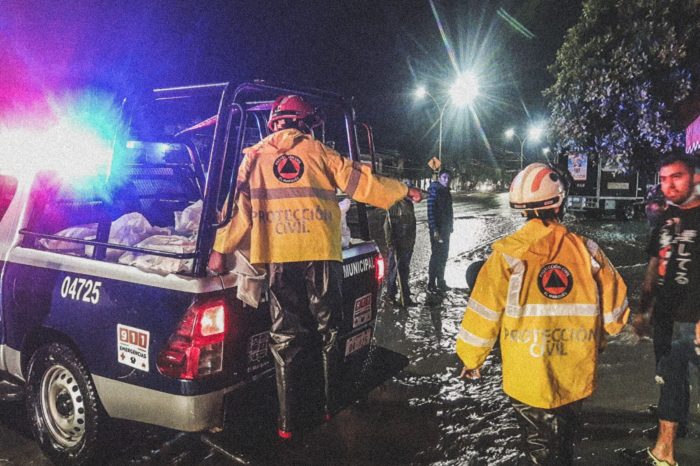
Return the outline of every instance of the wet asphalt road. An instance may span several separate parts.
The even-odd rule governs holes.
[[[506,194],[473,194],[455,196],[455,231],[452,236],[446,279],[451,289],[443,297],[425,293],[427,266],[430,252],[424,203],[417,206],[418,238],[412,263],[411,286],[416,306],[402,309],[385,302],[380,310],[376,333],[377,343],[407,356],[411,362],[397,377],[371,393],[368,400],[344,410],[330,422],[308,433],[301,444],[287,452],[271,447],[263,454],[246,456],[254,464],[431,464],[510,465],[519,462],[521,435],[511,408],[501,389],[499,356],[497,352],[488,358],[481,381],[468,382],[457,379],[459,365],[453,349],[455,336],[468,298],[463,276],[468,264],[487,255],[491,241],[517,229],[523,221],[508,209]],[[656,401],[658,393],[653,381],[653,355],[650,341],[639,341],[627,330],[612,339],[601,361],[598,392],[585,404],[582,439],[577,450],[577,464],[624,464],[614,450],[621,447],[638,449],[650,444],[640,431],[653,425],[654,419],[646,411],[647,405]],[[232,464],[232,459],[203,444],[197,436],[179,436],[174,432],[126,423],[118,429],[118,440],[107,464]],[[645,264],[644,249],[646,227],[642,221],[620,223],[613,220],[583,221],[566,217],[571,228],[598,241],[629,284],[631,305],[636,305]],[[21,403],[0,403],[0,464],[35,465],[49,464],[30,435]],[[700,417],[697,410],[698,392],[696,384],[693,388],[693,423],[690,437],[679,441],[678,461],[683,465],[700,464]],[[379,234],[379,222],[375,222],[373,231]]]

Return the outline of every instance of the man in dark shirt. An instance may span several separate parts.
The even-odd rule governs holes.
[[[645,313],[637,321],[635,327],[639,329],[650,316],[646,309],[654,296],[653,318],[673,322],[673,326],[668,329],[671,335],[654,335],[657,360],[657,380],[661,385],[658,413],[659,419],[659,430],[655,447],[647,451],[648,459],[657,464],[675,464],[674,443],[679,423],[687,419],[689,396],[688,364],[700,365],[700,239],[698,233],[700,226],[700,198],[695,189],[695,161],[684,156],[672,155],[661,162],[659,172],[662,191],[668,202],[668,206],[658,226],[654,229],[648,250],[650,259],[646,274],[640,306]]]
[[[450,172],[446,170],[441,170],[437,181],[433,181],[429,187],[427,203],[428,217],[431,245],[431,255],[429,265],[428,290],[432,292],[446,291],[447,287],[444,278],[445,268],[448,257],[450,236],[453,230],[453,215],[452,198],[450,193],[449,184],[451,176]]]

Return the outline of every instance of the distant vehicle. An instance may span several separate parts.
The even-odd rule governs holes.
[[[487,181],[481,181],[476,184],[475,188],[477,191],[487,193],[485,192],[490,192],[494,191],[495,187],[495,185],[489,180],[485,180]]]
[[[666,209],[666,201],[659,183],[648,188],[645,197],[645,212],[648,224],[651,228],[657,225],[661,219],[663,214]]]
[[[647,176],[635,171],[624,174],[615,172],[604,167],[585,154],[574,154],[568,156],[565,165],[570,175],[568,195],[566,207],[568,212],[579,215],[594,217],[605,215],[614,215],[617,219],[629,220],[642,215],[644,211],[644,199],[647,187],[654,182],[653,175]]]
[[[55,171],[17,174],[0,166],[0,290],[0,376],[5,399],[24,395],[32,428],[43,449],[54,462],[80,464],[92,461],[106,437],[105,421],[111,416],[191,432],[224,427],[224,418],[236,422],[259,411],[255,404],[228,411],[247,392],[274,394],[274,369],[268,350],[270,320],[267,294],[263,288],[256,308],[240,296],[241,274],[210,275],[206,268],[215,232],[229,221],[243,148],[266,136],[266,120],[273,100],[280,94],[298,93],[323,110],[327,120],[317,137],[334,138],[337,151],[359,161],[352,101],[333,93],[257,82],[237,86],[227,83],[155,90],[123,106],[128,137],[115,136],[110,172],[89,189],[79,189]],[[384,273],[384,263],[377,247],[369,238],[366,214],[361,204],[353,205],[350,226],[353,238],[343,252],[343,306],[338,341],[345,361],[338,382],[346,391],[347,403],[383,381],[406,364],[404,356],[371,345]],[[278,219],[279,228],[302,228],[306,212],[293,212]],[[86,143],[77,139],[67,150],[79,151]],[[137,228],[129,229],[125,219],[137,219]]]

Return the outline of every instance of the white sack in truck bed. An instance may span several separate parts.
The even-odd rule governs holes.
[[[165,274],[188,271],[192,265],[192,259],[178,259],[147,254],[131,252],[126,252],[119,258],[118,262],[122,264],[134,266],[149,272],[155,272]],[[196,239],[173,235],[156,235],[147,238],[135,245],[137,247],[175,253],[191,253],[195,251]]]
[[[137,212],[131,212],[120,217],[111,224],[108,243],[132,246],[149,237],[156,235],[170,235],[170,230],[166,228],[156,227],[152,226],[148,220],[141,214]],[[123,254],[122,250],[108,248],[106,254],[106,260],[115,261]],[[91,256],[93,251],[93,246],[85,245],[85,252],[87,256]],[[95,239],[94,235],[93,237],[87,239]]]
[[[132,246],[150,236],[161,234],[166,236],[170,233],[169,229],[152,226],[148,220],[141,214],[137,212],[132,212],[121,216],[111,224],[108,242],[111,243]],[[77,253],[82,253],[84,249],[86,255],[91,257],[94,246],[54,239],[43,238],[38,241],[43,247],[49,250]],[[96,240],[98,223],[69,227],[58,232],[54,235],[70,238],[89,240]],[[124,252],[116,249],[107,249],[107,259],[115,261]]]
[[[193,233],[198,232],[203,205],[203,201],[200,200],[187,207],[182,211],[174,211],[174,228],[176,232],[188,232]]]
[[[98,225],[97,223],[90,223],[92,224],[79,225],[67,228],[56,233],[55,235],[68,238],[83,239],[93,239],[96,237]],[[75,242],[63,241],[55,239],[41,238],[38,243],[47,250],[77,253],[82,253],[84,248],[83,244]]]

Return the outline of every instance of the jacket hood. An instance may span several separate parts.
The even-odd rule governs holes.
[[[556,256],[561,248],[562,243],[568,232],[567,228],[557,222],[552,222],[547,226],[539,219],[533,219],[526,222],[526,224],[514,233],[494,243],[493,250],[500,252],[509,256],[521,259],[526,255],[536,255],[550,260]]]
[[[254,145],[243,150],[244,154],[254,153],[258,151],[263,147],[268,145],[274,148],[279,152],[285,152],[291,149],[304,139],[312,137],[294,128],[290,128],[273,133]]]

